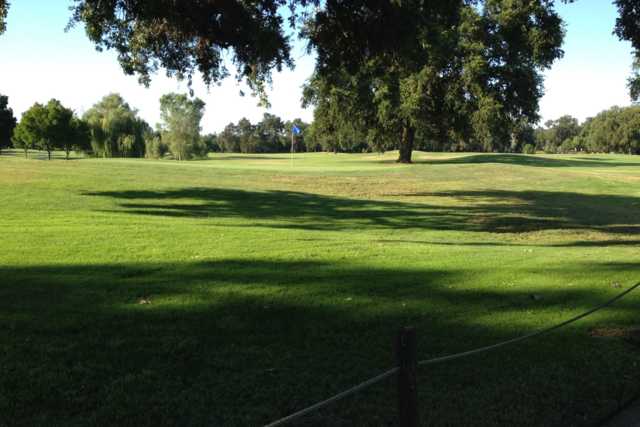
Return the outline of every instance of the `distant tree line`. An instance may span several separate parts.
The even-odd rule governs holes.
[[[29,149],[39,149],[47,152],[50,160],[53,150],[64,150],[68,160],[70,151],[79,149],[84,146],[88,140],[88,128],[86,122],[77,117],[72,110],[65,107],[56,99],[52,99],[46,104],[36,103],[25,112],[20,121],[13,130],[12,142],[15,147],[24,149],[26,156]]]
[[[12,110],[8,105],[8,97],[0,94],[0,150],[11,147],[23,149],[27,158],[30,150],[42,150],[47,152],[50,158],[53,151],[62,149],[68,159],[72,150],[90,156],[107,158],[123,157],[171,158],[181,160],[204,158],[211,152],[266,153],[288,152],[291,148],[293,127],[297,126],[301,133],[293,137],[295,151],[322,151],[322,145],[307,141],[306,132],[310,125],[300,120],[284,121],[279,117],[265,112],[262,120],[256,124],[242,118],[237,124],[231,123],[219,134],[201,134],[201,122],[204,114],[205,104],[202,100],[182,94],[170,93],[160,97],[161,122],[154,129],[138,115],[138,111],[130,106],[121,95],[113,93],[105,96],[80,117],[55,98],[44,104],[36,103],[23,113],[21,120],[17,122]]]
[[[546,121],[545,126],[535,129],[535,140],[536,148],[547,153],[597,152],[606,153],[640,154],[640,106],[631,106],[627,107],[613,107],[600,113],[594,117],[587,118],[581,125],[576,118],[566,115],[556,120]]]
[[[276,115],[265,113],[261,121],[255,124],[244,118],[235,123],[230,123],[217,135],[208,136],[209,145],[216,151],[242,153],[274,153],[291,151],[292,141],[296,152],[311,151],[322,151],[321,145],[312,142],[307,136],[308,124],[299,119],[291,121],[284,121]],[[292,130],[295,125],[301,130],[301,134],[292,136]]]
[[[8,97],[0,95],[0,150],[13,146],[24,150],[25,156],[33,149],[46,151],[50,157],[54,150],[64,151],[67,157],[74,151],[97,157],[127,157],[170,158],[181,160],[203,158],[212,152],[245,153],[278,153],[291,151],[292,143],[296,152],[322,151],[355,153],[360,152],[381,152],[395,148],[395,143],[380,137],[373,131],[366,131],[355,115],[350,121],[343,112],[337,115],[333,110],[338,104],[316,100],[315,120],[310,124],[298,119],[286,121],[275,115],[267,113],[255,124],[244,118],[235,123],[230,123],[218,134],[200,134],[205,105],[202,100],[182,94],[170,93],[160,98],[161,122],[153,128],[118,94],[108,94],[80,117],[54,98],[45,104],[36,103],[23,113],[21,120],[17,121],[8,105]],[[419,127],[413,136],[415,149],[430,151],[521,152],[531,154],[540,151],[548,153],[596,152],[640,154],[640,106],[610,108],[582,123],[568,114],[535,129],[525,122],[509,128],[508,133],[500,132],[493,134],[488,127],[481,137],[472,135],[479,130],[451,134],[446,138],[433,138],[433,134]],[[300,130],[300,134],[292,135],[294,126]]]

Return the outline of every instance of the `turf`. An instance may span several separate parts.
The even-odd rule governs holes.
[[[297,154],[292,161],[288,155],[213,155],[209,160],[185,162],[115,159],[44,160],[36,153],[28,161],[18,152],[3,152],[0,165],[0,425],[260,425],[295,411],[389,368],[394,363],[390,344],[399,327],[416,326],[420,359],[467,350],[538,330],[583,312],[640,281],[640,157],[605,155],[545,156],[416,153],[414,165],[395,165],[394,154]],[[640,391],[640,348],[624,338],[593,338],[595,329],[640,327],[640,291],[610,308],[551,335],[488,354],[419,370],[418,389],[422,425],[594,425]],[[301,420],[300,426],[395,425],[395,382],[391,379]]]

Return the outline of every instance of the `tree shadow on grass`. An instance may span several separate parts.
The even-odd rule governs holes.
[[[33,150],[29,150],[28,154],[25,158],[24,150],[10,149],[5,149],[0,152],[0,157],[15,158],[21,158],[27,160],[44,160],[48,161],[49,159],[47,151]],[[69,159],[66,158],[66,154],[60,150],[52,152],[51,160],[79,160],[83,159],[84,157],[72,152]]]
[[[118,209],[111,211],[126,214],[202,219],[214,219],[236,218],[251,222],[252,226],[314,230],[343,230],[363,228],[420,229],[513,233],[547,230],[589,230],[610,233],[640,233],[640,198],[625,196],[542,191],[462,191],[394,194],[395,197],[411,197],[411,202],[352,199],[289,191],[252,191],[204,188],[185,188],[165,191],[116,191],[84,193],[89,196],[113,198],[118,201]],[[414,200],[425,199],[423,203]]]
[[[547,247],[561,248],[566,247],[603,247],[626,246],[636,246],[640,247],[640,240],[636,239],[610,240],[589,240],[555,243],[531,244],[508,242],[476,241],[478,242],[450,241],[417,240],[401,239],[378,239],[374,241],[379,243],[427,245],[442,246],[449,246],[492,247],[538,247],[542,246]],[[309,239],[311,241],[318,239]]]
[[[220,161],[227,160],[282,160],[286,161],[289,160],[286,154],[279,156],[275,156],[267,154],[249,155],[251,154],[243,155],[228,155],[220,156],[215,153],[207,159],[210,160]]]
[[[417,164],[440,165],[463,164],[504,164],[537,167],[598,167],[602,168],[611,167],[640,167],[640,156],[633,162],[621,162],[600,157],[571,157],[569,158],[561,156],[555,157],[514,154],[475,154],[463,156],[443,159],[418,159],[413,162]]]
[[[178,425],[260,425],[322,399],[382,371],[391,365],[390,341],[398,327],[414,324],[418,330],[420,358],[454,353],[520,335],[591,308],[620,291],[607,288],[522,289],[476,288],[465,286],[477,272],[418,269],[387,269],[327,262],[267,261],[256,259],[235,259],[192,263],[0,266],[0,314],[3,324],[0,334],[0,424]],[[639,368],[632,363],[637,354],[619,342],[594,341],[585,332],[589,325],[610,318],[622,323],[636,320],[638,298],[624,300],[598,318],[590,319],[548,337],[468,360],[420,370],[421,410],[425,424],[458,425],[477,420],[476,425],[575,425],[590,422],[616,408],[618,394],[634,391]],[[394,425],[394,382],[386,382],[304,420],[303,425]],[[637,271],[638,264],[567,265],[558,274],[570,276],[577,270],[589,269],[595,273]],[[541,295],[532,300],[531,291]]]

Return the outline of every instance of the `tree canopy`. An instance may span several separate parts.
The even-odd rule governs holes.
[[[7,0],[0,0],[0,34],[4,33],[6,30],[6,19],[8,12],[8,11],[10,4]]]
[[[431,23],[455,21],[462,8],[471,6],[477,9],[490,8],[494,5],[524,6],[537,4],[547,8],[557,3],[579,3],[579,0],[546,0],[527,2],[503,2],[492,0],[458,0],[412,1],[384,0],[369,1],[311,0],[233,0],[221,2],[203,1],[147,0],[74,0],[70,25],[83,22],[88,36],[98,49],[115,49],[124,72],[138,75],[143,82],[148,82],[153,72],[163,67],[169,74],[190,78],[199,71],[206,82],[216,82],[230,74],[225,65],[225,54],[229,53],[237,71],[237,77],[247,79],[258,91],[269,81],[271,70],[293,65],[291,54],[291,39],[297,23],[319,22],[334,17],[339,19],[343,29],[362,25],[360,31],[348,34],[356,38],[347,38],[345,33],[326,40],[333,42],[340,38],[349,46],[348,53],[364,49],[374,54],[401,46],[398,56],[408,55],[415,40],[412,36],[412,27],[396,27],[392,25],[400,19],[409,24],[417,24],[426,17]],[[620,39],[630,41],[637,52],[640,47],[640,11],[636,0],[611,0],[619,12],[614,31]],[[7,13],[10,5],[9,0],[0,0],[0,34],[5,30]],[[437,36],[437,26],[432,26],[423,36]],[[402,19],[403,10],[413,9],[409,21]],[[323,50],[336,48],[330,44],[324,44]],[[374,17],[368,12],[377,10]],[[369,26],[373,22],[378,23],[376,27]]]
[[[524,2],[489,0],[482,2],[449,1],[445,2],[371,2],[360,0],[345,4],[330,1],[308,26],[308,36],[318,53],[316,72],[305,93],[306,101],[317,106],[316,120],[325,121],[328,129],[341,129],[343,134],[366,134],[370,145],[381,146],[388,140],[397,139],[401,162],[410,162],[416,134],[420,133],[437,146],[453,141],[463,141],[470,146],[479,146],[487,150],[501,150],[510,146],[512,136],[523,123],[535,123],[538,119],[538,100],[542,94],[542,78],[540,72],[562,55],[561,46],[563,35],[561,20],[549,2],[543,0]]]
[[[4,148],[11,146],[11,137],[14,129],[16,125],[16,119],[13,114],[13,110],[8,106],[8,97],[4,95],[0,95],[0,151]]]
[[[36,148],[46,151],[50,160],[53,149],[65,149],[68,159],[70,150],[76,145],[81,145],[85,142],[83,138],[84,128],[76,119],[72,110],[63,106],[58,100],[52,99],[45,105],[37,103],[24,112],[20,121],[14,130],[13,140],[15,145],[24,149],[26,154],[29,148]]]
[[[537,119],[538,100],[542,94],[542,71],[562,54],[563,24],[554,7],[557,2],[574,4],[574,0],[374,0],[232,0],[223,2],[159,0],[74,0],[70,25],[82,22],[89,38],[99,49],[114,49],[125,73],[138,75],[142,83],[149,83],[151,74],[160,69],[190,82],[195,73],[200,73],[208,85],[229,76],[228,58],[236,70],[236,78],[243,80],[266,102],[265,87],[270,81],[272,71],[293,65],[291,42],[297,31],[317,54],[316,70],[306,93],[306,101],[329,116],[310,133],[317,135],[319,128],[339,135],[334,146],[353,145],[354,140],[365,140],[369,148],[385,149],[393,140],[400,150],[399,161],[409,162],[416,137],[436,148],[449,145],[465,149],[510,150],[518,143],[514,140]],[[628,83],[633,99],[640,97],[640,14],[637,0],[612,0],[619,14],[614,30],[619,39],[631,41],[636,53],[636,67]],[[0,33],[3,29],[9,2],[0,0]],[[131,144],[131,136],[122,141]]]
[[[207,148],[200,136],[200,123],[204,114],[205,103],[198,98],[191,99],[185,94],[170,93],[163,95],[160,99],[160,106],[162,123],[161,128],[162,141],[166,144],[176,160],[185,160],[206,155]]]
[[[625,40],[631,42],[634,52],[634,61],[632,74],[628,80],[628,85],[631,98],[635,101],[640,100],[640,5],[637,0],[615,0],[614,3],[618,10],[618,18],[617,18],[614,32],[621,40]]]
[[[294,125],[301,129],[301,134],[294,137],[295,151],[308,151],[307,140],[307,131],[309,125],[298,118],[292,121],[283,121],[280,117],[266,112],[260,122],[253,124],[246,118],[239,120],[237,124],[229,123],[217,137],[216,143],[220,151],[227,152],[256,153],[267,153],[288,152],[291,148],[292,136],[291,132]]]
[[[138,75],[142,83],[149,84],[151,74],[163,67],[169,75],[187,79],[190,83],[194,73],[199,72],[207,84],[219,81],[230,74],[224,61],[229,56],[236,69],[236,78],[245,80],[256,93],[262,95],[262,100],[266,102],[265,85],[270,82],[272,69],[281,70],[283,66],[293,67],[291,55],[291,42],[287,23],[294,25],[295,14],[288,20],[283,17],[281,8],[288,7],[293,12],[299,8],[318,3],[314,0],[263,0],[214,2],[210,1],[140,0],[75,0],[71,24],[81,22],[85,27],[87,35],[99,50],[112,49],[117,51],[119,61],[125,73]]]
[[[91,147],[94,154],[104,157],[142,157],[145,153],[145,134],[151,131],[150,126],[139,117],[137,111],[130,107],[120,94],[112,93],[104,97],[84,114],[84,119],[88,126],[91,137]]]
[[[582,150],[593,152],[612,152],[628,154],[640,154],[640,106],[633,106],[629,107],[614,107],[604,111],[592,118],[585,121],[577,145]]]
[[[545,124],[545,129],[537,129],[536,144],[538,149],[543,150],[548,153],[555,153],[570,150],[572,140],[578,136],[581,131],[581,127],[577,119],[569,115],[565,115],[555,120],[548,120]]]
[[[567,153],[574,152],[607,153],[640,154],[640,106],[631,106],[627,107],[615,107],[602,111],[595,116],[588,118],[581,124],[573,117],[566,115],[554,120],[547,121],[544,128],[536,129],[536,138],[537,148],[549,153]]]

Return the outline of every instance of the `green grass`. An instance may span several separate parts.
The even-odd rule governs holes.
[[[416,326],[420,359],[472,349],[548,327],[605,301],[640,280],[640,157],[604,155],[554,156],[416,153],[416,165],[395,165],[393,155],[297,154],[292,162],[288,155],[216,155],[205,161],[181,162],[122,159],[24,160],[19,152],[3,153],[0,164],[0,425],[260,425],[316,402],[392,366],[391,342],[399,327]],[[418,383],[421,418],[423,425],[593,425],[640,391],[640,349],[624,339],[591,337],[593,328],[627,328],[640,326],[640,294],[635,293],[606,310],[554,334],[485,355],[420,369]],[[298,426],[395,425],[395,383],[389,380],[304,419]]]

